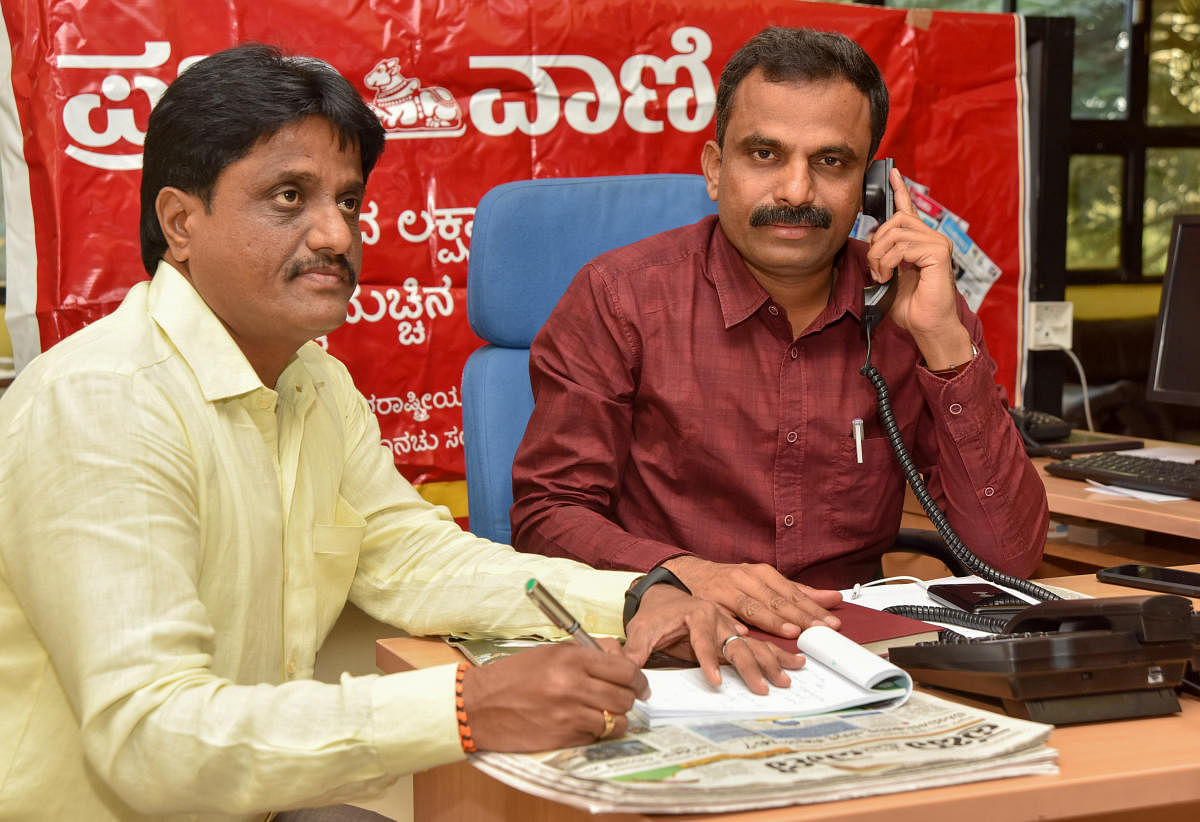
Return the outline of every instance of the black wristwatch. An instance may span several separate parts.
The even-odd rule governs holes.
[[[645,575],[636,579],[625,594],[623,614],[623,625],[627,628],[630,621],[639,609],[642,597],[647,590],[654,585],[662,583],[670,585],[690,595],[690,589],[670,571],[662,566],[657,566]]]

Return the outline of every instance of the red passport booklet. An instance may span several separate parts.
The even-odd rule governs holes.
[[[844,601],[830,611],[843,622],[839,632],[871,651],[886,657],[888,648],[913,645],[919,642],[936,640],[942,627],[925,622]],[[752,628],[749,635],[760,639],[771,641],[791,652],[796,652],[795,640],[777,636]]]

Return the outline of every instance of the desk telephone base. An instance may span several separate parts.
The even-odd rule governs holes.
[[[1182,684],[1190,666],[1200,672],[1200,614],[1193,614],[1189,600],[1171,594],[1087,600],[1065,600],[1032,606],[1011,619],[1003,634],[990,637],[954,639],[889,649],[889,659],[921,683],[1000,699],[1011,715],[1054,724],[1063,724],[1160,715],[1180,711],[1176,688]]]

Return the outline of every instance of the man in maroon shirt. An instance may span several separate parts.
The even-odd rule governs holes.
[[[879,70],[860,47],[840,34],[776,28],[764,30],[734,55],[720,77],[715,140],[705,144],[700,161],[719,215],[607,253],[585,265],[531,346],[531,378],[536,405],[514,465],[513,542],[520,550],[579,559],[601,568],[669,569],[695,593],[721,603],[746,622],[790,637],[814,622],[839,623],[826,609],[840,601],[836,589],[874,577],[899,528],[905,481],[878,420],[875,389],[858,371],[867,357],[862,329],[863,287],[896,276],[894,305],[872,336],[872,360],[887,382],[897,423],[932,493],[965,543],[988,563],[1014,575],[1028,575],[1041,558],[1048,517],[1045,491],[1009,419],[978,320],[954,288],[950,241],[919,220],[898,171],[891,178],[898,213],[877,230],[870,245],[846,239],[861,205],[863,178],[887,124],[888,95]],[[851,428],[854,420],[862,420],[861,460]]]

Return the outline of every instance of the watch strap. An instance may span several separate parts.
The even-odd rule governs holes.
[[[963,362],[944,369],[935,370],[930,368],[923,361],[922,363],[931,373],[944,379],[951,379],[963,373],[979,352],[976,347],[972,342],[972,354],[971,358]]]
[[[691,591],[680,579],[664,566],[657,566],[643,576],[636,579],[625,594],[623,614],[623,624],[626,628],[639,609],[643,595],[651,587],[657,584],[668,584],[690,595]]]

